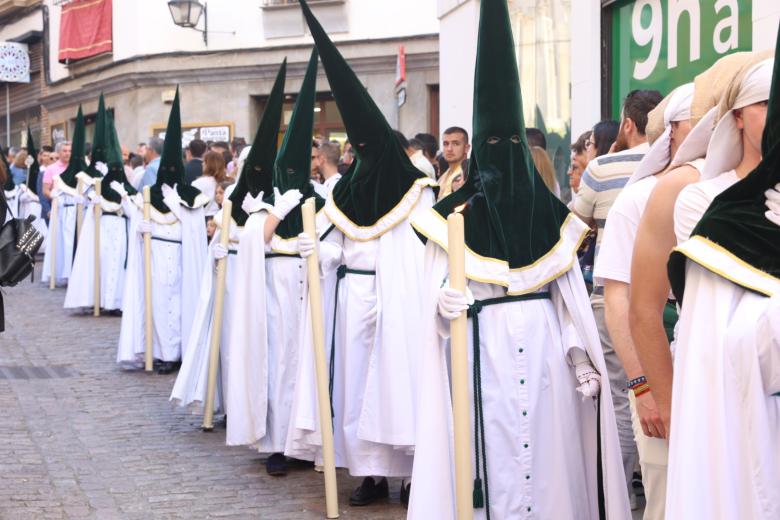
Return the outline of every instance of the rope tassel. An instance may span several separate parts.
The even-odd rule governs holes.
[[[484,496],[482,486],[482,480],[478,477],[474,480],[473,501],[473,508],[484,508]]]

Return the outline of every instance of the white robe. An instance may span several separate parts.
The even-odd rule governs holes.
[[[193,325],[207,245],[202,207],[191,209],[182,205],[178,211],[180,220],[171,213],[162,214],[152,209],[152,236],[175,242],[151,239],[151,255],[153,334],[153,357],[165,361],[176,361],[181,359],[189,340]],[[128,262],[123,300],[123,313],[117,352],[117,362],[128,368],[137,368],[143,365],[145,348],[145,336],[143,239],[136,229],[143,216],[136,203],[126,203],[122,205],[130,216]],[[165,201],[170,207],[174,202]]]
[[[686,283],[678,327],[677,345],[675,355],[666,514],[668,520],[703,518],[715,520],[766,520],[780,518],[780,397],[773,395],[780,391],[780,307],[779,290],[772,299],[744,289],[689,260],[686,267]]]
[[[203,413],[203,404],[205,400],[207,387],[211,336],[213,328],[217,261],[214,255],[214,245],[220,242],[222,231],[221,227],[215,233],[208,248],[208,254],[201,277],[199,297],[193,321],[193,329],[170,398],[177,405],[190,408],[195,413]],[[229,335],[233,325],[233,293],[236,288],[237,246],[241,230],[231,218],[230,238],[228,252],[222,318],[222,328],[220,336],[220,369],[218,373],[213,412],[225,411],[223,392],[227,360],[230,352]],[[222,209],[215,216],[216,221],[221,223]]]
[[[597,446],[601,442],[606,512],[609,520],[631,519],[620,450],[605,364],[581,273],[576,267],[542,288],[551,293],[551,299],[514,302],[484,307],[479,316],[484,425],[491,519],[598,519]],[[418,410],[418,436],[408,519],[455,519],[454,470],[448,346],[440,337],[447,333],[436,309],[439,289],[447,273],[447,254],[431,240],[427,245],[425,315],[429,327],[419,347],[423,352],[420,367],[422,385]],[[578,383],[568,355],[575,346],[584,349],[601,377],[601,440],[597,435],[597,401],[576,393]],[[477,300],[505,295],[504,289],[492,284],[468,282]],[[469,454],[474,472],[474,409],[470,409],[472,440]],[[470,370],[473,350],[472,319],[468,323]],[[485,508],[475,509],[475,518],[485,518]],[[470,400],[473,404],[472,376],[470,372]]]
[[[120,205],[104,200],[102,204],[103,215],[100,220],[100,308],[107,310],[121,310],[125,280],[128,239],[127,231],[129,224]],[[94,303],[94,272],[95,268],[94,243],[95,227],[94,206],[90,205],[85,210],[80,238],[74,259],[63,308],[77,308],[92,307]]]
[[[305,319],[308,306],[305,261],[297,256],[297,239],[283,240],[275,235],[269,244],[264,244],[263,235],[267,212],[260,211],[249,216],[240,236],[234,280],[240,281],[231,297],[234,310],[228,340],[230,348],[227,360],[223,357],[226,395],[225,404],[228,420],[226,443],[230,445],[251,445],[265,453],[283,452],[288,430],[300,353],[304,349],[311,349],[311,344],[304,339]],[[322,233],[327,222],[320,214],[317,220],[318,234]],[[320,254],[328,257],[333,248],[320,244]],[[270,252],[291,255],[269,257]]]
[[[432,190],[422,188],[420,198],[413,201],[408,215],[379,237],[368,241],[353,241],[337,230],[332,231],[342,244],[341,263],[351,269],[375,271],[376,275],[346,274],[339,284],[335,350],[333,394],[333,419],[336,466],[347,468],[352,476],[410,477],[415,438],[416,368],[422,327],[421,312],[422,263],[424,248],[408,221],[418,212],[429,210],[434,201]],[[320,458],[321,441],[313,360],[302,360],[296,391],[294,423],[285,453],[303,458]],[[326,337],[326,348],[330,352],[331,336]],[[327,308],[326,323],[332,319],[331,311]]]
[[[56,256],[55,263],[56,269],[55,280],[57,285],[67,284],[71,272],[73,259],[75,252],[75,243],[77,212],[75,201],[69,193],[75,194],[76,190],[66,186],[57,177],[55,181],[56,187],[52,195],[57,201],[57,222],[50,221],[50,230],[54,230],[48,238],[44,255],[41,282],[45,284],[49,283],[51,270],[50,266],[52,261],[52,245],[56,242]]]

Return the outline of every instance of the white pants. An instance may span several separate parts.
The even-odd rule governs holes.
[[[643,520],[664,520],[665,514],[666,491],[669,445],[667,440],[646,436],[643,431],[637,411],[633,392],[629,392],[629,400],[631,412],[632,423],[639,455],[639,460],[642,471],[642,480],[645,492],[646,503]]]

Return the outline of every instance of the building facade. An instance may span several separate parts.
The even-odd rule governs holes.
[[[173,93],[178,85],[182,103],[182,122],[188,135],[217,141],[238,136],[251,140],[281,61],[288,58],[286,121],[291,114],[293,101],[302,81],[312,45],[297,0],[241,0],[200,2],[207,5],[207,42],[202,32],[175,25],[165,0],[46,0],[30,3],[23,15],[34,21],[41,35],[42,87],[38,95],[39,126],[29,122],[44,144],[70,136],[77,107],[82,103],[88,122],[96,110],[99,93],[104,92],[108,109],[113,111],[120,140],[131,148],[164,130]],[[438,27],[435,0],[400,0],[382,3],[371,0],[310,0],[310,5],[392,125],[409,134],[438,129]],[[103,20],[110,15],[110,51],[80,59],[63,59],[62,53],[79,49],[62,43],[61,31],[70,35],[71,27],[63,28],[63,13],[94,3],[108,4]],[[322,68],[317,86],[318,96],[315,134],[341,140],[346,137]],[[27,123],[21,104],[12,106],[12,144],[18,144]],[[402,46],[405,53],[405,100],[399,109],[396,82],[398,55]],[[5,23],[0,18],[0,41],[14,39]],[[3,4],[18,4],[19,0],[0,0],[0,17]],[[196,28],[202,31],[206,17],[202,16]],[[18,8],[13,16],[22,16]],[[87,126],[88,141],[92,130]]]

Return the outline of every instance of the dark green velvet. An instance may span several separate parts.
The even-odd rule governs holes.
[[[29,166],[26,184],[28,189],[33,193],[37,195],[37,183],[40,170],[40,165],[37,158],[38,152],[35,147],[30,128],[28,125],[27,134],[27,146],[26,146],[28,154],[33,160],[32,164]]]
[[[2,160],[6,173],[6,178],[5,182],[3,186],[3,190],[10,192],[14,190],[15,186],[10,169],[10,165],[7,158],[6,152],[0,145],[0,157]]]
[[[151,188],[151,203],[154,208],[163,213],[167,213],[171,211],[163,201],[162,186],[166,184],[171,187],[175,186],[181,199],[190,206],[194,206],[195,198],[202,193],[198,189],[191,186],[185,181],[182,147],[182,137],[179,96],[178,86],[175,96],[167,125],[162,154],[155,184]]]
[[[692,232],[692,236],[702,236],[724,248],[744,262],[775,277],[780,279],[780,228],[766,218],[765,191],[780,183],[780,69],[778,65],[780,58],[780,33],[776,42],[775,61],[765,128],[762,140],[762,160],[753,172],[716,197]],[[673,291],[678,300],[682,301],[684,290],[686,257],[681,253],[675,252],[669,257],[668,272]]]
[[[232,203],[232,217],[238,226],[244,226],[248,216],[241,207],[247,194],[256,197],[261,192],[267,195],[272,193],[272,173],[277,151],[277,142],[284,101],[284,89],[286,73],[286,58],[279,69],[254,139],[238,180],[229,198]],[[310,150],[307,154],[310,160]]]
[[[78,182],[76,175],[88,168],[85,159],[85,127],[82,109],[79,105],[76,121],[73,138],[71,142],[71,156],[67,167],[64,172],[60,175],[60,180],[69,187],[74,189],[77,188]]]
[[[121,203],[121,196],[109,185],[114,181],[121,183],[129,195],[134,195],[136,191],[126,178],[121,148],[112,115],[107,114],[105,127],[106,137],[106,142],[105,159],[108,170],[102,181],[101,188],[101,193],[103,198],[109,201],[117,204]]]
[[[273,174],[273,187],[278,189],[282,194],[291,189],[299,189],[303,196],[301,203],[311,197],[315,197],[316,210],[321,209],[325,201],[315,192],[311,182],[311,159],[318,58],[316,47],[312,52],[300,92],[296,100],[290,122],[286,131],[274,165]],[[283,239],[297,237],[303,230],[302,212],[300,204],[279,223],[275,233]],[[274,204],[274,196],[272,192],[265,200],[269,204]]]
[[[361,226],[371,226],[396,206],[418,178],[425,176],[413,166],[383,115],[365,88],[326,34],[304,0],[300,0],[304,15],[317,48],[350,142],[355,152],[355,160],[333,190],[332,195],[335,205],[352,223]]]
[[[479,37],[474,85],[473,130],[473,150],[469,166],[469,174],[463,187],[435,205],[434,209],[445,218],[456,208],[465,204],[464,213],[465,236],[467,247],[481,256],[506,261],[512,269],[528,266],[550,251],[560,238],[560,227],[570,212],[565,205],[547,189],[535,168],[525,134],[519,78],[507,5],[505,0],[483,0],[481,6]]]
[[[96,178],[102,175],[96,168],[97,162],[101,162],[107,165],[107,150],[108,144],[107,140],[109,136],[107,129],[107,113],[105,109],[104,95],[101,93],[99,98],[98,109],[95,124],[95,131],[92,144],[92,149],[90,159],[90,163],[85,171],[89,175]]]

